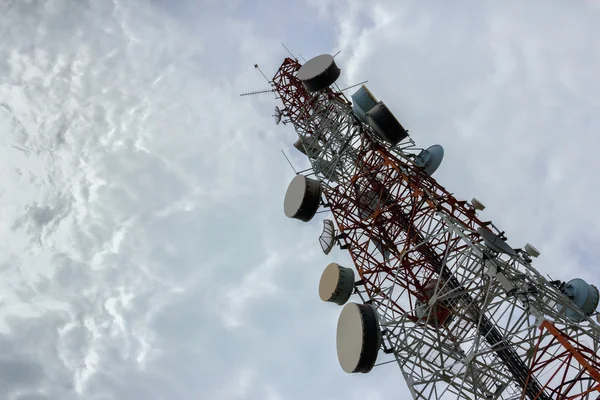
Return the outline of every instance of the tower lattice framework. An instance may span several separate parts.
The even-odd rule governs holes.
[[[575,308],[559,283],[545,278],[532,265],[532,260],[526,252],[518,249],[512,254],[495,251],[485,244],[482,229],[500,237],[505,237],[490,221],[482,221],[473,205],[460,201],[414,163],[414,142],[408,137],[396,146],[391,146],[377,136],[369,125],[360,121],[352,111],[352,104],[335,85],[314,93],[307,92],[297,74],[302,65],[296,59],[286,58],[270,83],[283,104],[285,118],[292,123],[312,167],[312,172],[323,188],[323,206],[329,208],[337,226],[341,247],[349,251],[358,275],[355,294],[377,310],[382,330],[381,350],[397,361],[412,396],[416,399],[462,398],[469,399],[600,399],[600,326],[580,311],[577,323],[564,310]]]

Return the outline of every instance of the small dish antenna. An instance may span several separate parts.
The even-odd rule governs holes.
[[[476,198],[474,197],[471,201],[472,206],[477,210],[482,211],[485,209],[485,205],[480,201]]]
[[[513,256],[517,256],[517,252],[504,241],[499,235],[495,234],[486,228],[481,227],[477,229],[477,231],[483,239],[486,246],[494,252],[507,254]]]
[[[276,106],[275,109],[273,117],[274,117],[276,125],[279,125],[280,121],[281,123],[282,115],[282,111],[278,108],[280,107]]]
[[[333,222],[326,218],[323,222],[324,225],[322,233],[319,238],[319,242],[323,251],[326,255],[330,253],[334,246],[336,242],[335,233],[335,228]]]
[[[600,301],[600,291],[594,286],[589,284],[582,279],[577,278],[567,282],[562,290],[585,316],[592,316]],[[570,319],[576,322],[583,320],[583,317],[573,309],[567,308],[566,311],[566,316]],[[563,313],[563,306],[559,306],[558,311]]]
[[[415,165],[421,168],[430,176],[437,170],[441,163],[443,159],[444,153],[444,148],[440,145],[433,145],[426,149],[422,150],[419,154],[414,160]]]
[[[534,246],[528,243],[524,246],[524,249],[528,255],[535,258],[539,257],[540,253]]]

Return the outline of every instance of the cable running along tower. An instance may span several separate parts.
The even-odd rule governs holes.
[[[283,104],[275,109],[275,121],[292,124],[299,138],[293,146],[308,158],[311,168],[296,175],[285,193],[284,210],[287,217],[309,223],[319,210],[331,213],[331,219],[324,219],[320,245],[327,255],[336,246],[350,253],[355,268],[332,263],[324,269],[319,285],[320,299],[342,306],[337,329],[337,351],[339,364],[347,373],[367,373],[380,361],[396,360],[413,399],[600,399],[600,330],[598,312],[599,293],[596,287],[577,277],[567,282],[547,280],[531,264],[540,253],[530,244],[514,249],[494,223],[480,219],[485,205],[475,198],[469,202],[458,200],[432,177],[443,159],[443,147],[436,145],[421,150],[387,106],[362,85],[348,99],[335,83],[341,72],[333,57],[324,53],[301,65],[296,58],[285,58],[270,83],[272,90]]]

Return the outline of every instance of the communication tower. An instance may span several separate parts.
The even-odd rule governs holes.
[[[318,289],[321,300],[342,306],[337,328],[337,354],[341,368],[348,373],[368,373],[379,360],[395,360],[414,399],[600,399],[600,319],[598,315],[599,292],[596,287],[578,278],[566,282],[546,279],[531,264],[540,253],[529,243],[517,249],[509,245],[506,234],[480,216],[485,204],[474,198],[469,202],[457,199],[432,177],[445,155],[440,145],[419,149],[389,108],[363,85],[348,99],[335,83],[342,72],[331,55],[323,54],[301,64],[293,57],[286,57],[269,84],[283,106],[275,108],[275,122],[292,123],[299,139],[292,145],[307,157],[312,168],[294,176],[284,197],[285,216],[309,223],[319,210],[329,212],[332,218],[323,220],[323,232],[318,240],[326,255],[337,246],[349,252],[354,264],[353,268],[332,262],[323,270]]]

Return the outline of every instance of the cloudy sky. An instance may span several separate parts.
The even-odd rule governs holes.
[[[324,266],[333,260],[349,267],[349,257],[339,250],[323,256],[317,242],[323,215],[306,225],[283,215],[283,196],[293,173],[279,151],[284,148],[299,167],[307,164],[291,147],[295,136],[291,127],[275,126],[270,114],[277,103],[271,96],[240,97],[238,93],[269,88],[253,66],[256,62],[270,78],[287,54],[280,43],[306,58],[340,51],[341,87],[368,79],[371,92],[386,102],[423,148],[438,142],[446,148],[445,161],[435,177],[461,199],[480,198],[488,207],[483,215],[508,233],[509,243],[517,248],[531,241],[542,253],[535,267],[557,279],[580,277],[600,285],[600,221],[598,214],[600,155],[600,52],[600,6],[593,2],[530,1],[489,2],[317,0],[291,1],[185,0],[0,0],[0,350],[0,398],[9,400],[218,399],[399,399],[408,394],[396,364],[383,365],[367,375],[345,375],[336,360],[335,335],[339,307],[319,301],[316,288]]]

